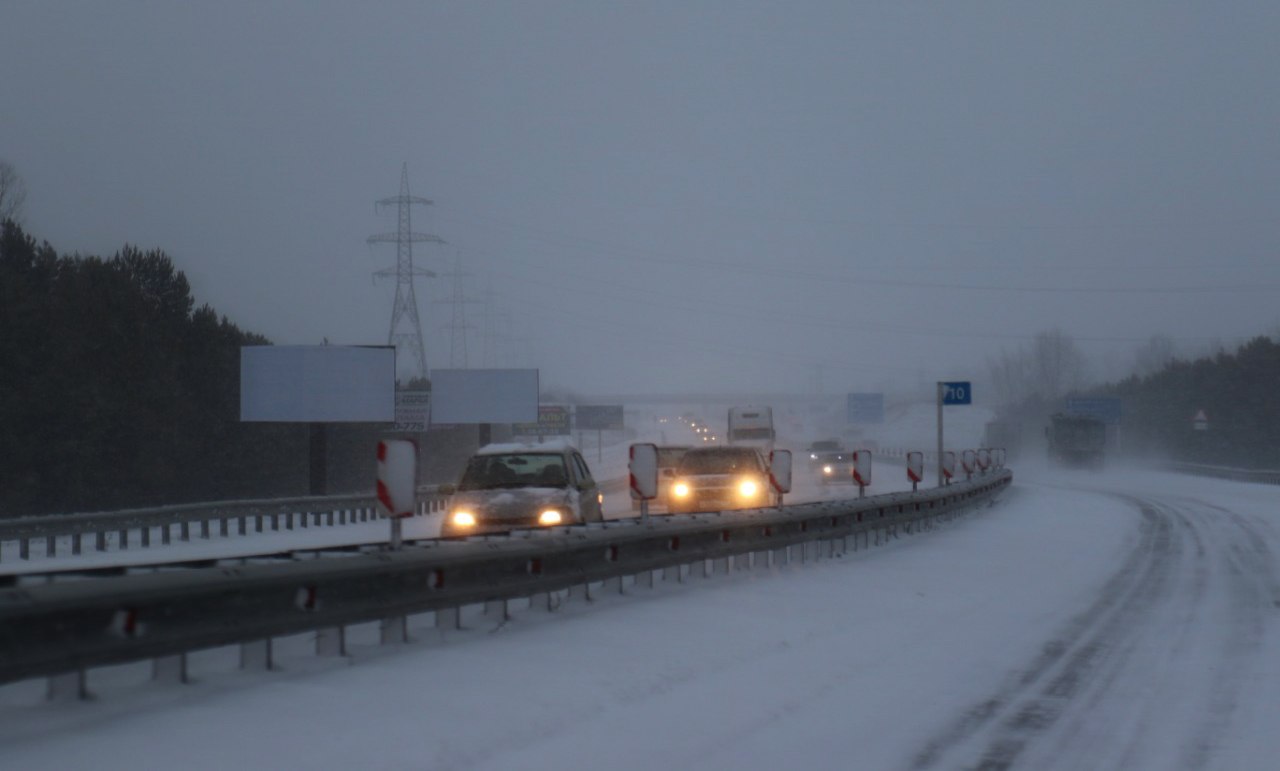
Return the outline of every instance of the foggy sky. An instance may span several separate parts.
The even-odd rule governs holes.
[[[1102,375],[1123,369],[1139,341],[1158,333],[1201,347],[1280,329],[1280,151],[1280,3],[1262,2],[997,3],[495,2],[336,3],[8,2],[0,4],[0,157],[16,166],[28,188],[24,225],[62,251],[109,255],[125,243],[166,250],[191,281],[196,299],[279,344],[385,343],[395,283],[370,276],[395,262],[394,247],[367,247],[367,235],[395,230],[394,213],[375,213],[373,200],[395,194],[406,162],[413,192],[436,202],[413,211],[414,229],[441,236],[450,246],[418,245],[415,263],[444,274],[460,259],[467,299],[493,292],[486,339],[485,304],[466,304],[469,365],[539,366],[543,383],[588,392],[858,390],[981,375],[985,358],[1052,327],[1077,338]],[[443,276],[417,284],[429,365],[450,365],[451,279]]]

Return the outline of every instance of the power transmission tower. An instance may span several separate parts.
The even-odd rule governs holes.
[[[396,347],[397,369],[397,380],[401,380],[402,363],[413,357],[416,361],[416,368],[408,370],[406,379],[425,379],[429,374],[413,280],[414,276],[434,277],[436,273],[413,266],[412,244],[416,242],[447,243],[437,236],[411,231],[410,212],[412,204],[428,206],[433,203],[429,199],[410,195],[407,176],[407,162],[403,165],[399,195],[377,200],[374,209],[379,212],[392,205],[398,207],[398,227],[395,233],[376,234],[369,237],[366,243],[395,243],[397,247],[397,262],[395,267],[377,271],[374,275],[378,277],[395,276],[397,282],[387,343]]]
[[[452,278],[452,288],[450,298],[441,302],[447,302],[451,307],[451,322],[445,326],[450,330],[450,366],[456,368],[468,368],[467,330],[474,327],[466,322],[465,306],[469,304],[476,304],[481,301],[465,296],[463,279],[472,275],[462,271],[460,254],[455,252],[453,271],[442,275]]]
[[[491,283],[487,283],[483,300],[482,352],[482,367],[487,368],[495,367],[496,358],[495,354],[496,332],[494,314],[494,294]]]

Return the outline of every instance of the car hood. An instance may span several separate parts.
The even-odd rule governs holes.
[[[540,509],[551,506],[562,507],[572,504],[577,494],[576,490],[558,487],[523,487],[486,490],[471,490],[458,492],[452,498],[451,509],[467,509],[479,517],[490,519],[512,519],[526,517],[536,514]]]

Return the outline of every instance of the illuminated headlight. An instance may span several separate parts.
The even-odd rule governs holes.
[[[560,524],[563,518],[560,511],[552,509],[548,509],[540,513],[539,518],[539,524],[548,526]]]
[[[597,497],[598,503],[602,505],[603,503],[603,493],[602,493],[597,492]]]
[[[689,485],[683,482],[679,482],[673,485],[672,492],[677,497],[685,497],[689,495],[690,491]]]
[[[455,511],[452,516],[452,522],[455,526],[464,527],[470,527],[475,526],[476,522],[475,516],[471,512],[463,511]]]
[[[831,465],[824,465],[823,470],[823,474],[829,475],[833,473],[833,469]]]
[[[812,459],[816,459],[817,457],[817,455],[811,453],[810,458]]]
[[[740,495],[745,498],[753,497],[757,494],[759,487],[755,481],[751,480],[743,480],[739,485],[738,490]]]

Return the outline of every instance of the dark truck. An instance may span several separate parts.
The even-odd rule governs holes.
[[[1072,468],[1099,469],[1103,467],[1106,442],[1106,424],[1095,417],[1058,413],[1050,417],[1051,425],[1045,429],[1048,442],[1048,459],[1051,464]]]

